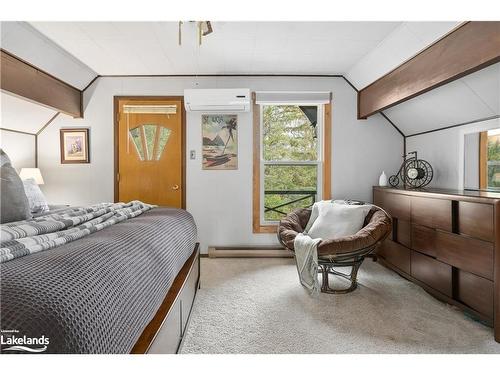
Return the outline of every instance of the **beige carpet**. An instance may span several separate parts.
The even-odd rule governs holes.
[[[356,291],[347,295],[330,295],[322,294],[316,299],[310,297],[299,284],[293,259],[211,259],[203,258],[201,268],[201,287],[194,305],[191,320],[181,349],[181,353],[500,353],[500,345],[494,341],[492,329],[472,320],[456,309],[436,300],[421,289],[378,264],[368,260],[362,266],[359,277],[360,285]]]

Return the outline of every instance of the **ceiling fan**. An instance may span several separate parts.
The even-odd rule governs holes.
[[[212,33],[213,29],[210,21],[189,21],[189,23],[193,23],[196,22],[197,26],[197,27],[198,42],[200,46],[202,43],[202,37],[206,36]],[[182,45],[182,26],[184,22],[183,21],[179,21],[178,28],[178,41],[179,45]]]

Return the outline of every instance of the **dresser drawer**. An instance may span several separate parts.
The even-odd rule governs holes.
[[[402,194],[385,193],[382,199],[382,203],[381,207],[385,209],[392,217],[402,220],[409,221],[410,219],[410,197]]]
[[[458,227],[459,233],[487,241],[494,242],[494,226],[493,205],[479,203],[463,202],[458,202]]]
[[[412,244],[411,248],[420,252],[428,255],[436,258],[435,240],[436,236],[436,231],[427,227],[416,224],[412,224],[411,229],[411,240]]]
[[[387,194],[382,191],[373,189],[373,203],[378,206],[384,208],[385,205],[384,200],[384,196]]]
[[[493,319],[494,285],[492,281],[486,279],[464,271],[462,270],[458,270],[457,275],[456,299],[489,318]]]
[[[396,241],[401,244],[407,247],[411,247],[411,226],[409,221],[397,219],[397,220],[393,221],[395,222],[396,230]]]
[[[424,225],[428,227],[440,229],[450,232],[452,231],[452,208],[450,200],[426,198],[420,197],[412,197],[411,202],[411,219],[413,223]]]
[[[385,240],[379,249],[377,254],[384,259],[389,263],[404,272],[410,275],[410,249],[403,246],[390,240]]]
[[[415,251],[411,251],[411,275],[415,278],[421,281],[427,285],[439,291],[449,297],[452,297],[452,267],[435,259],[419,253]]]
[[[436,255],[438,259],[453,266],[486,278],[493,281],[494,251],[493,244],[488,242],[474,239],[455,234],[446,233],[441,231],[436,231]]]

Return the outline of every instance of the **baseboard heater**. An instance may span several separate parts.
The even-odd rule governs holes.
[[[208,248],[208,256],[211,258],[292,258],[293,254],[291,251],[280,246],[230,246],[232,247],[224,246],[212,246]]]

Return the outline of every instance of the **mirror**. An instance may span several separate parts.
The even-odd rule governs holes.
[[[480,190],[500,192],[500,128],[468,134],[465,135],[464,144],[464,188],[468,190]]]

